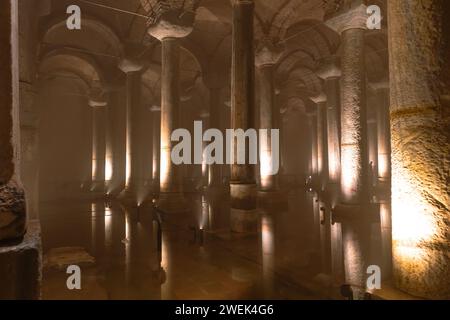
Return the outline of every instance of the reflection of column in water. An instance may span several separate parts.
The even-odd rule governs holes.
[[[274,233],[274,224],[273,217],[269,215],[264,215],[261,219],[261,226],[262,248],[263,277],[264,291],[265,298],[270,298],[273,296],[274,286],[274,256],[275,252]]]
[[[380,205],[380,215],[381,237],[382,267],[381,265],[382,273],[382,278],[386,279],[390,277],[392,268],[391,261],[392,263],[392,245],[391,247],[392,241],[391,211],[390,203],[386,202],[382,202]]]
[[[100,203],[91,203],[91,222],[92,244],[92,251],[98,259],[100,255],[104,254],[105,242],[105,223],[104,219],[105,209],[104,205]]]
[[[162,267],[165,271],[166,276],[166,280],[161,286],[161,299],[164,300],[169,300],[173,298],[172,281],[171,276],[170,259],[169,252],[170,248],[168,244],[169,242],[167,238],[167,234],[165,232],[162,237],[162,250],[161,265]]]
[[[93,255],[95,255],[96,241],[96,216],[95,218],[96,207],[95,203],[92,203],[91,206],[91,250]]]
[[[199,229],[202,230],[208,229],[209,227],[209,220],[210,216],[209,215],[209,204],[206,200],[205,196],[202,196],[201,205],[201,213]]]
[[[332,273],[333,277],[336,282],[341,283],[344,279],[343,253],[342,238],[341,223],[336,223],[331,226],[331,234],[332,240],[331,238],[332,248],[332,262],[331,260],[332,268]]]
[[[130,271],[131,257],[130,253],[131,235],[131,220],[129,212],[125,209],[125,237],[124,241],[125,245],[125,280],[127,291],[130,284]]]
[[[108,207],[106,207],[105,210],[104,218],[105,228],[105,245],[107,249],[110,249],[112,245],[112,210]]]
[[[323,240],[323,226],[321,223],[322,219],[321,215],[319,198],[317,196],[313,196],[312,198],[312,202],[314,219],[314,227],[313,231],[314,241],[313,243],[315,252],[318,253],[320,252],[321,257],[322,265],[324,264],[324,256],[323,249],[324,245]]]

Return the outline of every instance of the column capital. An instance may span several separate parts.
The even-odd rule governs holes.
[[[313,96],[311,96],[308,98],[316,104],[323,103],[327,102],[327,97],[325,93],[323,92],[321,92]]]
[[[326,25],[335,31],[340,34],[345,31],[351,29],[367,29],[367,21],[369,17],[367,11],[367,6],[363,4],[359,5],[360,6],[350,8],[346,11],[339,14],[329,19],[325,23]]]
[[[335,78],[340,78],[341,76],[341,69],[339,65],[339,60],[337,57],[334,57],[323,60],[319,68],[317,69],[316,74],[318,77],[324,80]]]
[[[199,116],[200,118],[205,119],[209,118],[210,117],[210,113],[207,111],[202,111]]]
[[[258,46],[256,50],[255,61],[255,65],[259,68],[266,66],[271,66],[276,64],[282,55],[284,48],[282,45],[274,44],[274,42],[265,38]]]
[[[88,98],[88,105],[93,108],[102,107],[106,107],[107,105],[108,104],[106,99],[97,95],[93,95],[91,94]]]
[[[144,67],[144,64],[141,62],[135,59],[131,58],[123,58],[119,63],[118,67],[122,72],[126,73],[137,72],[141,71]]]
[[[161,41],[166,38],[183,38],[187,36],[192,32],[195,19],[196,9],[196,1],[185,1],[188,3],[172,0],[159,0],[153,6],[149,5],[149,0],[141,0],[141,2],[146,11],[150,13],[150,17],[147,23],[148,30],[147,31],[151,36]]]

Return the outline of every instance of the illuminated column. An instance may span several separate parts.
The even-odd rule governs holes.
[[[232,87],[231,104],[231,125],[232,129],[241,129],[245,131],[250,128],[255,128],[255,98],[254,94],[255,62],[253,39],[254,5],[253,1],[241,0],[234,0],[232,4],[233,18],[232,53],[232,76],[231,83]],[[258,223],[256,208],[257,185],[255,179],[255,165],[248,164],[248,155],[246,164],[237,164],[237,152],[234,152],[233,164],[231,168],[230,195],[231,193],[231,230],[235,232],[256,232]],[[247,156],[249,152],[248,144],[246,144],[245,149]]]
[[[363,299],[366,283],[370,233],[367,173],[368,160],[367,153],[366,87],[365,62],[364,49],[365,45],[364,40],[367,18],[366,5],[349,8],[349,10],[327,21],[327,25],[341,34],[342,57],[341,62],[342,73],[341,82],[341,160],[340,203],[334,208],[333,218],[342,223],[342,236],[344,253],[345,279],[348,284],[352,286],[355,299]]]
[[[371,83],[371,88],[375,91],[376,97],[377,134],[378,156],[378,178],[381,183],[389,184],[391,173],[391,151],[390,130],[389,125],[390,121],[389,116],[389,83],[387,79],[376,83]]]
[[[266,129],[268,133],[267,137],[260,137],[260,146],[259,150],[260,166],[260,192],[277,192],[279,188],[278,183],[278,173],[274,174],[271,171],[273,158],[272,147],[272,142],[271,129],[279,129],[280,115],[278,107],[275,103],[274,68],[282,53],[282,48],[275,47],[270,40],[265,39],[257,50],[255,61],[259,76],[260,122],[259,129]],[[280,159],[275,160],[279,162]]]
[[[328,185],[330,192],[334,194],[331,196],[333,204],[331,205],[335,205],[337,201],[339,187],[341,162],[340,155],[340,123],[340,83],[341,71],[335,58],[333,58],[324,63],[318,72],[318,76],[324,80],[324,89],[327,97],[325,121],[326,125],[327,154],[328,166]]]
[[[316,131],[317,167],[319,187],[319,191],[324,191],[328,181],[328,150],[327,127],[326,111],[327,107],[327,97],[323,92],[317,96],[309,98],[316,104],[317,108],[316,127],[315,125]]]
[[[19,168],[20,160],[19,95],[18,35],[17,24],[17,1],[0,1],[0,44],[2,48],[0,52],[1,69],[0,76],[0,195],[0,241],[22,238],[26,231],[27,217],[25,201],[25,193],[20,180],[20,172]],[[2,289],[0,289],[0,296],[4,296],[3,285],[7,286],[10,280],[6,280],[0,271],[0,278],[2,282]],[[8,278],[17,275],[8,267]],[[5,263],[3,254],[0,245],[0,261]],[[0,270],[5,271],[0,263]]]
[[[183,212],[189,209],[183,196],[181,167],[174,164],[171,160],[171,153],[177,142],[171,140],[171,135],[174,130],[178,129],[179,117],[180,91],[179,93],[180,81],[179,75],[180,69],[180,48],[179,39],[188,36],[192,31],[195,18],[195,10],[191,12],[187,11],[180,15],[180,11],[172,8],[167,9],[162,7],[160,14],[152,24],[148,26],[148,33],[161,41],[162,51],[161,98],[161,139],[160,172],[160,195],[156,205],[162,210],[166,212]]]
[[[88,103],[92,110],[93,127],[92,132],[92,180],[91,191],[103,193],[105,189],[105,180],[106,146],[106,121],[105,121],[107,102],[91,98]]]
[[[369,91],[367,102],[367,144],[368,160],[369,164],[367,168],[368,180],[369,185],[370,195],[374,195],[373,191],[377,181],[378,173],[378,146],[377,123],[377,98],[370,89]]]
[[[429,1],[419,0],[412,2],[405,0],[389,0],[388,5],[388,33],[390,64],[390,107],[392,154],[392,234],[394,282],[398,288],[411,294],[432,299],[450,299],[450,174],[449,101],[450,92],[448,43],[450,35],[448,20],[450,14],[448,2],[443,0]]]
[[[161,130],[160,122],[161,120],[161,108],[158,106],[152,106],[151,110],[152,114],[153,123],[152,130],[153,130],[152,137],[153,141],[152,146],[153,153],[152,151],[152,188],[154,194],[158,194],[160,189],[160,165],[161,135],[160,136]]]
[[[221,98],[220,94],[222,89],[218,87],[210,88],[210,99],[210,128],[218,129],[222,131],[221,126],[221,118],[223,115],[222,109],[223,105],[221,102]],[[209,166],[209,176],[208,187],[209,191],[223,191],[222,170],[223,165],[219,164],[213,164]]]
[[[138,127],[139,121],[139,109],[141,106],[141,72],[143,65],[130,59],[123,59],[119,65],[119,69],[126,73],[126,174],[125,189],[122,193],[121,197],[127,201],[129,201],[133,204],[137,204],[138,200],[139,184],[139,155],[137,141],[139,141],[139,131]]]
[[[308,130],[310,133],[309,139],[310,139],[309,158],[308,169],[311,178],[314,185],[318,175],[318,150],[317,146],[318,142],[317,129],[317,110],[308,110],[308,112],[306,113],[308,125]]]

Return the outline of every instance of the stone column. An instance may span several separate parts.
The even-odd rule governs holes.
[[[41,253],[39,227],[35,222],[30,222],[27,227],[27,215],[25,201],[25,194],[20,179],[20,132],[19,109],[19,69],[18,22],[18,1],[6,0],[0,2],[0,61],[0,158],[0,299],[38,299],[40,295],[39,287],[40,283]]]
[[[161,140],[160,136],[161,130],[160,122],[161,120],[161,108],[158,106],[153,106],[151,109],[153,121],[152,130],[153,130],[152,137],[153,140],[152,145],[152,151],[153,149],[152,156],[153,160],[152,161],[152,186],[153,194],[159,194],[160,188],[160,156],[161,144],[160,146]]]
[[[180,166],[175,165],[171,159],[171,153],[177,142],[171,140],[171,135],[174,130],[178,129],[179,119],[180,91],[179,93],[180,81],[179,75],[180,69],[180,48],[179,39],[188,36],[192,31],[195,18],[195,12],[186,12],[180,14],[181,7],[178,11],[174,8],[178,5],[173,2],[173,7],[167,8],[161,7],[154,22],[148,26],[148,33],[154,37],[161,41],[162,51],[161,100],[161,141],[160,174],[160,194],[157,205],[162,211],[174,213],[186,211],[189,209],[183,196],[182,181],[182,171]]]
[[[367,19],[366,6],[360,5],[351,8],[328,21],[326,24],[341,34],[342,51],[341,64],[342,71],[341,86],[341,158],[340,203],[334,208],[333,215],[334,220],[342,223],[342,236],[344,250],[345,278],[347,283],[352,286],[355,299],[363,299],[365,291],[367,263],[368,265],[370,230],[369,217],[370,211],[368,207],[369,203],[367,171],[368,164],[367,145],[366,96],[366,84],[364,42],[364,37]]]
[[[370,90],[369,96],[367,100],[367,144],[368,160],[369,164],[367,168],[368,179],[370,196],[373,196],[374,194],[375,187],[377,183],[378,171],[378,145],[377,122],[377,100],[372,91]]]
[[[340,147],[340,83],[341,71],[334,56],[323,63],[322,67],[317,71],[318,76],[324,80],[324,90],[327,97],[325,112],[325,120],[326,126],[325,128],[327,144],[327,151],[326,151],[328,175],[327,187],[332,206],[336,205],[338,196],[340,176],[341,161],[340,156],[341,152]]]
[[[448,47],[450,32],[448,17],[450,13],[448,1],[440,0],[432,1],[418,0],[413,2],[405,0],[389,0],[388,5],[388,33],[390,64],[390,109],[392,153],[392,221],[393,269],[395,285],[402,290],[414,295],[432,299],[450,299],[450,187],[450,84]]]
[[[132,205],[137,205],[138,199],[138,194],[140,190],[139,181],[140,176],[139,173],[139,145],[135,142],[139,141],[139,110],[141,107],[141,71],[144,66],[140,63],[131,59],[123,59],[119,65],[119,69],[126,73],[126,153],[126,173],[125,190],[122,192],[121,197],[124,201]]]
[[[371,83],[371,89],[375,92],[376,106],[377,139],[378,153],[378,178],[380,183],[389,185],[391,174],[391,152],[390,129],[389,125],[390,121],[389,114],[389,80],[383,80],[375,83]]]
[[[19,69],[17,57],[18,51],[17,9],[16,1],[1,1],[0,20],[1,27],[0,40],[2,48],[0,51],[0,61],[2,61],[0,76],[0,189],[0,241],[8,240],[23,237],[26,231],[26,217],[25,194],[20,179],[20,173],[19,169],[20,159],[20,139],[19,116],[19,77],[18,73]]]
[[[271,41],[264,39],[257,50],[255,61],[259,76],[259,94],[260,103],[259,107],[260,117],[260,122],[259,129],[266,129],[268,133],[267,139],[260,137],[260,146],[259,150],[260,166],[260,194],[279,192],[278,178],[278,174],[272,174],[271,169],[273,160],[271,129],[279,129],[280,116],[280,112],[275,102],[275,96],[274,73],[275,65],[279,59],[283,51],[281,47],[274,46]],[[279,165],[279,159],[276,159]]]
[[[88,103],[92,110],[93,127],[92,128],[92,183],[91,190],[102,195],[105,190],[105,175],[106,153],[106,112],[107,102],[91,98]]]
[[[231,125],[232,129],[241,129],[245,131],[250,128],[255,128],[255,98],[254,94],[255,62],[253,39],[254,5],[254,1],[234,0],[232,3],[233,25],[232,46],[232,76],[231,83],[232,87],[231,98]],[[236,139],[235,140],[233,165],[231,167],[230,193],[231,195],[231,230],[235,232],[257,232],[258,218],[256,210],[256,205],[257,187],[255,177],[255,166],[248,164],[248,158],[249,149],[247,143],[245,147],[246,156],[246,164],[237,164]]]
[[[328,167],[328,150],[327,127],[327,120],[326,116],[327,104],[327,96],[323,93],[318,95],[310,98],[317,106],[316,129],[316,136],[317,162],[318,184],[318,188],[319,192],[323,192],[325,190],[328,180],[328,176],[329,172]]]

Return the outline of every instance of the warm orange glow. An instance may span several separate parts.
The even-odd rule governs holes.
[[[359,167],[358,169],[359,162],[358,155],[358,151],[354,145],[349,145],[342,148],[342,158],[341,177],[341,181],[342,193],[347,200],[353,196],[357,190],[358,181],[358,177]]]
[[[113,175],[112,160],[112,155],[107,155],[105,162],[105,179],[106,181],[110,181],[111,180]]]
[[[378,154],[378,177],[383,178],[387,178],[389,174],[388,169],[389,171],[389,155],[385,154]]]
[[[161,185],[165,185],[167,183],[169,176],[169,169],[171,162],[171,156],[170,151],[171,153],[170,146],[170,141],[165,141],[162,138],[161,143],[161,151],[160,172],[160,181]]]

